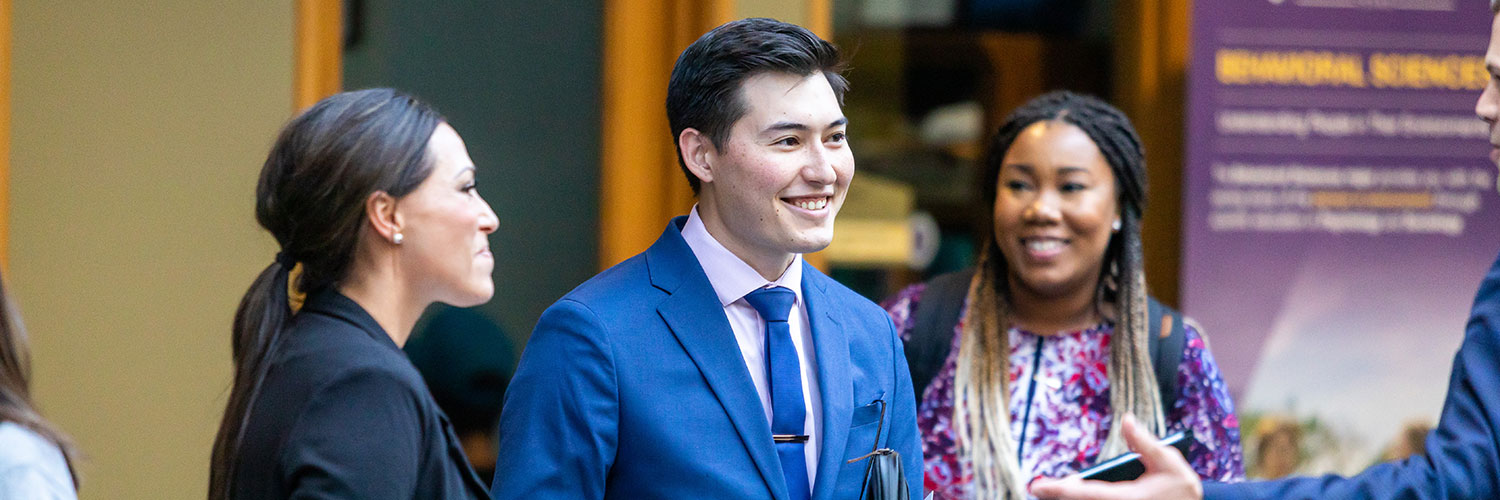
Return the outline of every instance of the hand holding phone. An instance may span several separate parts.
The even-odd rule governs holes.
[[[1134,480],[1144,474],[1145,468],[1141,461],[1139,453],[1131,452],[1100,463],[1079,473],[1081,479],[1114,482]],[[1190,429],[1168,435],[1159,442],[1175,448],[1186,457],[1193,439]]]

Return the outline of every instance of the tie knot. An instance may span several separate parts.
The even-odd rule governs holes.
[[[766,322],[786,322],[792,305],[796,296],[793,291],[785,287],[776,286],[768,288],[760,288],[749,293],[744,298],[761,316]]]

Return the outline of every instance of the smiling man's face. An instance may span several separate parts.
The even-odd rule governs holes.
[[[702,179],[699,210],[707,229],[723,245],[764,275],[779,275],[795,254],[819,251],[831,242],[835,217],[843,202],[854,171],[854,161],[846,139],[846,122],[836,95],[825,76],[820,72],[805,76],[781,72],[767,72],[747,78],[740,87],[740,96],[745,106],[745,114],[733,124],[723,146],[708,154],[709,172]]]

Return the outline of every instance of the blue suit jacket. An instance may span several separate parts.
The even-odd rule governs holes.
[[[677,217],[649,250],[601,273],[563,297],[543,314],[525,349],[502,412],[494,494],[498,498],[561,499],[788,499],[768,422],[726,316],[706,276],[679,232],[686,217]],[[823,408],[822,444],[813,491],[813,499],[858,499],[868,461],[845,463],[871,451],[878,444],[901,452],[913,499],[921,496],[921,451],[915,415],[915,400],[900,341],[884,310],[807,265],[802,285],[816,353]]]
[[[1428,499],[1451,498],[1484,499],[1500,498],[1500,259],[1496,260],[1479,288],[1466,329],[1465,339],[1455,358],[1449,389],[1438,426],[1426,441],[1424,456],[1374,466],[1353,477],[1329,476],[1234,484],[1205,483],[1205,499]]]

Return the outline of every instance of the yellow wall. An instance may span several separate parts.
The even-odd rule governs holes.
[[[768,17],[803,26],[825,38],[831,38],[832,0],[736,0],[735,11],[738,17]]]
[[[210,448],[230,380],[229,329],[234,307],[256,273],[273,258],[274,244],[253,221],[254,180],[274,133],[291,111],[293,8],[284,2],[19,0],[13,4],[13,98],[9,280],[32,336],[35,390],[44,413],[76,438],[87,457],[82,467],[84,499],[203,498]]]
[[[735,10],[738,18],[753,17],[770,17],[786,22],[805,26],[808,20],[807,11],[807,0],[736,0]]]

